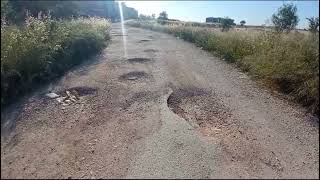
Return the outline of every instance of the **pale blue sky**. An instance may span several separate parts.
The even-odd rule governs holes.
[[[157,17],[160,11],[167,11],[169,18],[182,20],[187,21],[193,21],[204,22],[206,17],[223,17],[227,16],[235,20],[237,24],[242,20],[246,20],[248,25],[255,25],[268,24],[268,20],[271,16],[284,2],[289,3],[291,2],[297,5],[299,19],[300,19],[298,27],[303,28],[307,27],[307,22],[306,17],[319,16],[319,1],[125,1],[128,6],[137,9],[139,13],[150,15],[153,13],[155,13]]]

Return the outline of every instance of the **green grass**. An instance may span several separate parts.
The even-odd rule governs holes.
[[[214,54],[224,60],[231,63],[236,63],[242,70],[263,81],[268,86],[290,95],[294,101],[296,101],[307,107],[312,113],[319,114],[319,34],[293,32],[288,34],[283,34],[270,31],[261,31],[219,32],[216,28],[198,27],[193,27],[188,25],[159,23],[156,21],[131,21],[126,24],[136,27],[144,28],[168,33],[193,43]]]
[[[88,59],[92,55],[96,54],[104,48],[109,37],[109,29],[110,25],[108,21],[104,19],[93,18],[87,19],[78,19],[58,21],[45,17],[42,19],[37,19],[29,16],[23,26],[5,26],[2,21],[1,30],[1,104],[4,105],[11,102],[19,96],[32,89],[33,85],[45,82],[59,76],[69,69],[73,66],[79,64],[83,61]]]

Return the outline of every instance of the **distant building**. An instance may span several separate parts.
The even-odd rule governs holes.
[[[218,17],[207,17],[206,19],[206,23],[221,23],[221,20],[224,18]]]

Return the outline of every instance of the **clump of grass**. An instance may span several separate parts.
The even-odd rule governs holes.
[[[270,31],[251,31],[229,32],[220,32],[212,28],[198,27],[194,27],[183,25],[161,25],[154,21],[130,21],[128,25],[164,32],[171,34],[193,43],[219,56],[227,62],[234,62],[243,70],[262,80],[270,87],[274,88],[290,95],[295,100],[303,105],[307,106],[312,113],[319,114],[319,33],[302,33],[296,32],[287,34],[283,33],[278,33]]]
[[[68,69],[73,66],[80,63],[85,60],[90,56],[97,53],[104,48],[109,37],[109,22],[104,19],[95,18],[64,20],[62,21],[54,20],[49,17],[36,18],[28,16],[23,26],[8,26],[2,22],[1,31],[1,104],[7,104],[18,96],[30,90],[34,84],[44,82],[60,75]]]

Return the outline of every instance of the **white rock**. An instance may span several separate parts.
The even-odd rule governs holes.
[[[128,80],[135,80],[139,77],[133,76],[132,77],[128,77]]]
[[[64,101],[67,103],[71,103],[71,100],[68,99]]]
[[[62,103],[66,97],[60,97],[56,98],[56,100],[60,103]]]
[[[70,92],[71,91],[66,91],[66,93],[70,98],[72,96]]]

